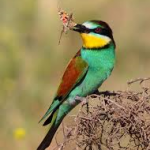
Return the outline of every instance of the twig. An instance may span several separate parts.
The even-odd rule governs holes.
[[[138,78],[127,82],[128,84],[129,85],[136,82],[140,82],[140,84],[145,81],[148,80],[150,80],[150,77],[146,77],[148,78]]]
[[[104,98],[104,100],[108,101],[114,104],[120,108],[121,108],[125,110],[125,108],[114,101],[113,101],[110,99]]]

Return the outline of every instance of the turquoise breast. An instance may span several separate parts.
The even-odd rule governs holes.
[[[72,91],[69,95],[69,101],[73,100],[76,96],[80,96],[83,97],[88,95],[92,93],[99,88],[104,81],[109,77],[114,67],[115,61],[115,51],[113,46],[112,46],[107,49],[103,49],[97,50],[99,49],[93,50],[91,50],[81,49],[81,56],[88,64],[88,70],[86,75],[82,82],[74,89]]]

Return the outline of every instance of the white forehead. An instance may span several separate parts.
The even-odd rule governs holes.
[[[97,28],[99,26],[95,24],[92,22],[87,22],[89,21],[85,22],[84,21],[83,25],[88,28],[91,29]]]

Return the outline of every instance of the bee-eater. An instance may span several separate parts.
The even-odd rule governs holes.
[[[95,20],[91,20],[93,21],[88,21],[82,24],[77,24],[71,29],[78,32],[79,32],[81,36],[83,43],[82,47],[75,55],[70,61],[64,73],[61,81],[55,96],[52,103],[47,111],[41,120],[45,119],[49,115],[48,119],[43,123],[44,126],[50,124],[50,128],[47,134],[37,149],[38,150],[45,150],[50,144],[52,140],[54,135],[62,121],[65,116],[81,101],[77,100],[77,97],[85,97],[90,94],[94,93],[110,75],[114,67],[115,61],[115,42],[113,36],[112,30],[106,22]]]

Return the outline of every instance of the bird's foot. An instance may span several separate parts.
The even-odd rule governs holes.
[[[81,103],[82,108],[85,104],[86,105],[87,111],[88,112],[89,112],[89,108],[88,99],[84,97],[76,96],[75,99],[76,100],[80,102],[81,102]]]
[[[82,105],[84,105],[88,102],[86,98],[84,97],[77,96],[76,95],[75,100],[81,102]]]

